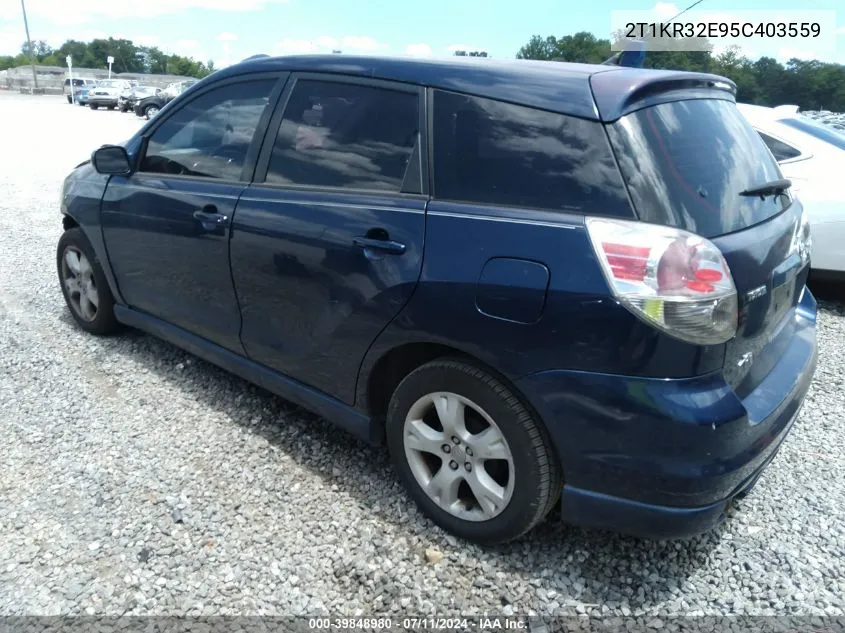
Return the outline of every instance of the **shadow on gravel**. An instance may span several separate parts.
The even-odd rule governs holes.
[[[116,337],[103,339],[100,353],[116,362],[120,356],[177,385],[208,410],[224,415],[251,433],[259,435],[344,494],[352,495],[366,511],[397,528],[372,538],[383,544],[387,538],[421,542],[420,558],[424,547],[436,547],[454,559],[460,554],[475,560],[465,571],[478,591],[498,590],[500,603],[518,605],[529,599],[528,595],[513,595],[498,571],[508,577],[519,575],[536,590],[555,596],[561,610],[572,612],[577,604],[604,605],[608,607],[649,608],[683,592],[685,581],[707,564],[730,525],[730,512],[727,523],[704,535],[688,541],[649,541],[610,533],[567,526],[559,521],[556,509],[542,525],[517,542],[494,548],[480,548],[460,541],[442,531],[418,512],[395,478],[386,448],[373,448],[334,427],[331,423],[158,339],[136,331],[128,331]],[[376,546],[387,554],[393,551],[387,543]],[[61,320],[72,326],[73,320],[63,311]]]
[[[845,313],[845,282],[820,281],[812,280],[808,284],[820,307],[842,314]]]

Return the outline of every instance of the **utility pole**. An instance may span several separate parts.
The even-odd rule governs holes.
[[[31,64],[33,79],[33,86],[32,93],[34,94],[37,89],[37,78],[35,66],[34,50],[31,42],[26,13],[24,0],[21,0],[21,4],[22,8],[24,21]]]

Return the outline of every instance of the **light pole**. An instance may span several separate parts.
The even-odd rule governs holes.
[[[72,105],[75,101],[74,88],[73,76],[72,71],[72,57],[69,53],[66,57],[66,61],[68,66],[69,72],[69,78],[70,86],[69,86],[71,98]]]
[[[108,69],[108,78],[111,79],[112,65],[114,61],[114,57],[113,56],[109,56],[107,57]]]
[[[31,64],[33,79],[33,86],[32,93],[34,94],[37,89],[37,78],[34,60],[34,50],[31,41],[29,32],[24,0],[21,0],[21,4],[22,8],[24,21]]]

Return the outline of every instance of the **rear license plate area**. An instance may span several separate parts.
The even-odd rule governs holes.
[[[773,288],[770,313],[772,323],[778,323],[794,304],[796,284],[796,275],[791,273],[782,284]]]

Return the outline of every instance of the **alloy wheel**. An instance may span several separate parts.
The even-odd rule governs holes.
[[[99,305],[99,295],[96,285],[93,268],[88,259],[82,251],[72,246],[68,246],[65,250],[61,267],[62,281],[66,290],[72,309],[84,321],[91,322],[96,319]]]
[[[403,435],[405,455],[414,478],[427,495],[445,511],[458,518],[469,521],[486,521],[499,515],[507,506],[513,494],[515,477],[512,452],[502,432],[490,416],[471,400],[452,392],[434,392],[423,396],[411,406],[405,420]]]

